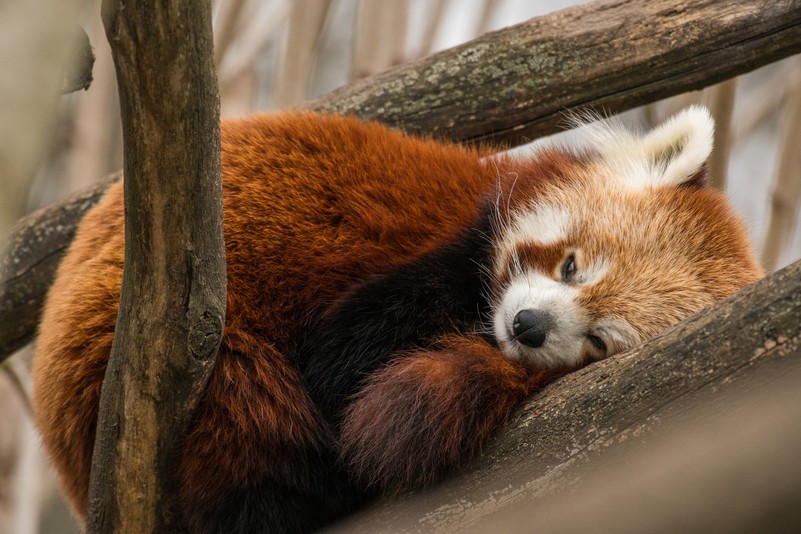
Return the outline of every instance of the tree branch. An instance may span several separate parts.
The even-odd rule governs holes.
[[[565,127],[564,112],[589,107],[613,113],[714,84],[801,51],[801,10],[795,0],[722,2],[714,0],[601,0],[567,9],[485,35],[473,41],[344,87],[308,105],[313,109],[374,119],[411,133],[424,134],[461,142],[479,142],[515,146]]]
[[[801,51],[801,13],[797,0],[718,2],[711,0],[603,0],[538,17],[526,23],[486,35],[474,41],[353,84],[307,105],[316,110],[353,114],[411,132],[459,141],[490,141],[514,144],[559,130],[563,125],[563,112],[589,106],[601,106],[610,111],[620,111],[661,98],[709,85]],[[5,287],[5,274],[0,271],[0,348],[11,346],[2,334],[12,325],[24,322],[35,325],[41,300],[30,304],[37,316],[20,316]],[[57,262],[53,262],[48,273],[39,278],[49,286]],[[35,332],[30,326],[24,338],[30,340]],[[0,350],[0,361],[10,354]],[[41,296],[47,291],[44,287],[37,290]]]
[[[343,525],[342,532],[418,532],[422,525],[445,532],[482,531],[506,531],[511,523],[504,517],[510,504],[517,525],[533,531],[574,532],[587,529],[564,527],[591,524],[601,507],[588,505],[589,513],[583,517],[555,516],[550,506],[575,503],[575,496],[564,497],[586,473],[587,465],[624,465],[639,458],[628,450],[629,442],[641,443],[656,429],[680,415],[696,430],[726,415],[731,428],[718,428],[725,440],[737,438],[737,446],[726,452],[725,442],[711,459],[679,440],[666,442],[673,448],[684,446],[685,457],[671,457],[688,471],[668,486],[649,487],[654,500],[664,505],[647,523],[630,523],[600,531],[632,532],[650,530],[641,525],[651,523],[656,531],[687,531],[678,525],[675,517],[686,517],[709,530],[732,531],[728,528],[708,528],[712,525],[727,526],[742,501],[726,497],[748,495],[748,506],[768,516],[789,486],[796,498],[801,487],[801,471],[784,464],[784,457],[796,458],[794,443],[801,443],[801,426],[797,421],[789,429],[785,423],[798,416],[797,404],[776,423],[766,427],[764,421],[782,406],[766,404],[779,378],[791,374],[795,382],[790,381],[792,398],[798,401],[797,379],[801,374],[801,262],[797,262],[728,299],[688,319],[639,348],[592,365],[564,377],[527,401],[510,425],[462,475],[423,495],[413,495],[380,505]],[[625,487],[642,487],[645,479],[628,468],[602,470],[604,490],[595,489],[594,504],[605,491],[625,491]],[[669,507],[664,498],[689,491],[707,505],[713,503],[722,509],[704,507],[703,512]],[[755,427],[766,431],[749,445],[763,451],[753,462],[736,463],[746,445],[741,428],[751,433]],[[783,473],[782,486],[770,479],[773,489],[761,494],[752,490],[767,473]],[[747,415],[752,428],[736,417],[745,401],[757,402],[759,409]],[[615,514],[643,497],[628,492],[630,499],[608,504]],[[733,479],[746,488],[721,487],[720,480]],[[719,492],[700,495],[693,482]],[[567,522],[554,531],[553,518],[562,517]],[[696,410],[715,399],[715,410]],[[666,455],[658,447],[645,452]],[[776,456],[763,454],[767,450],[778,451]],[[744,523],[736,531],[750,531]]]
[[[103,195],[108,187],[122,176],[121,172],[110,176],[94,185],[75,194],[66,197],[22,218],[11,228],[8,239],[0,244],[0,250],[5,252],[0,264],[0,288],[2,292],[0,299],[0,362],[28,343],[35,333],[44,299],[62,257],[73,238],[77,226],[85,214]]]
[[[76,35],[76,39],[77,43],[70,63],[67,67],[62,82],[61,93],[66,94],[81,90],[87,90],[90,86],[93,80],[92,70],[95,62],[95,56],[88,37],[86,33],[82,28],[78,28]]]
[[[102,388],[89,490],[88,532],[181,532],[176,489],[172,476],[176,453],[212,369],[224,326],[226,275],[223,238],[219,116],[219,99],[213,57],[210,1],[183,0],[159,1],[105,0],[101,10],[117,73],[124,143],[125,254],[120,303],[111,353]]]

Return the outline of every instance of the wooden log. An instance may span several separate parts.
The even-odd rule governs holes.
[[[223,239],[219,112],[219,97],[213,59],[210,0],[137,1],[133,0],[105,0],[102,6],[103,22],[112,51],[119,88],[124,147],[125,201],[125,252],[119,312],[100,399],[95,445],[90,478],[87,527],[90,533],[125,532],[182,532],[173,466],[186,429],[214,365],[223,330],[227,282]]]
[[[22,218],[11,228],[8,239],[0,245],[4,255],[0,262],[0,289],[2,293],[0,300],[0,361],[28,343],[35,334],[43,302],[61,258],[73,239],[76,228],[85,214],[103,195],[110,184],[116,182],[122,176],[121,172],[106,178],[92,186],[49,205]]]
[[[784,463],[795,456],[801,439],[797,385],[801,374],[801,262],[797,262],[726,300],[697,314],[636,349],[589,366],[559,380],[528,400],[511,423],[488,447],[484,454],[460,475],[431,491],[386,502],[343,525],[339,532],[418,532],[436,528],[438,532],[503,531],[514,526],[528,531],[578,532],[601,516],[607,519],[607,532],[750,531],[754,517],[770,517],[777,506],[789,505],[781,495],[789,495],[796,526],[801,520],[797,514],[801,482],[801,470]],[[648,522],[627,501],[604,500],[603,490],[624,495],[634,503],[644,501],[644,487],[650,487],[649,502],[663,504]],[[669,464],[649,478],[631,472],[631,465],[660,467],[648,461],[649,455],[675,463],[675,474]],[[718,422],[711,436],[707,431],[698,449],[685,441],[696,439],[697,430],[716,423],[724,416],[729,429]],[[671,508],[671,502],[685,503],[684,493],[710,505],[705,509]],[[652,432],[677,419],[686,424],[677,431],[650,438]],[[587,466],[629,465],[620,469],[601,467],[599,475],[587,476]],[[683,446],[687,456],[668,454],[667,449]],[[635,521],[618,523],[624,507]],[[735,524],[744,512],[752,513],[751,522]],[[626,450],[630,443],[640,443],[638,455]],[[582,501],[584,517],[570,504]],[[750,510],[741,509],[745,494]],[[764,430],[764,434],[754,437],[752,430]],[[735,479],[743,487],[732,487],[730,481]],[[727,439],[734,443],[727,454]],[[712,457],[698,453],[710,449]],[[606,512],[599,503],[608,503]]]
[[[308,105],[313,109],[357,116],[380,121],[408,132],[457,141],[515,146],[565,127],[565,112],[589,107],[613,113],[714,84],[801,51],[801,3],[797,0],[719,2],[715,0],[601,0],[546,15],[481,37],[473,41],[344,87]]]

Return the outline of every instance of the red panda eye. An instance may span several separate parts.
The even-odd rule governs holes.
[[[594,335],[588,334],[587,338],[594,347],[605,356],[607,355],[607,346],[605,342],[599,337]]]
[[[561,278],[563,283],[568,283],[572,282],[575,277],[577,268],[576,270],[575,258],[573,254],[570,254],[565,260],[561,268]]]

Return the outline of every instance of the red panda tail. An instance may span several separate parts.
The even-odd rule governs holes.
[[[379,489],[399,489],[429,485],[477,453],[492,434],[507,422],[521,402],[535,387],[548,381],[551,373],[531,370],[519,363],[511,361],[480,337],[460,337],[452,336],[441,340],[436,349],[416,351],[400,358],[371,377],[347,412],[342,429],[341,444],[342,458],[353,475]]]

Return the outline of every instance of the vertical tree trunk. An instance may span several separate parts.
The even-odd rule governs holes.
[[[190,417],[213,366],[224,324],[226,275],[223,243],[218,91],[213,61],[210,4],[208,0],[104,0],[102,13],[115,64],[119,88],[125,152],[125,264],[115,338],[102,392],[89,495],[88,532],[173,532],[180,529],[175,506],[176,496],[170,469]]]

